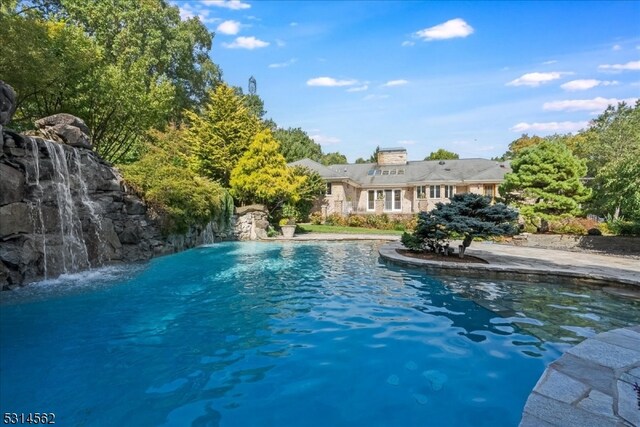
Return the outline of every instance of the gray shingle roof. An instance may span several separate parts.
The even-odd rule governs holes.
[[[503,180],[506,173],[511,172],[509,162],[500,162],[492,160],[478,158],[438,161],[410,161],[405,165],[389,165],[381,166],[375,163],[336,165],[331,165],[327,167],[308,159],[304,159],[290,164],[291,165],[302,165],[316,171],[325,179],[349,179],[362,186],[367,186],[401,184],[410,184],[417,185],[421,183],[450,183],[499,182]],[[370,174],[372,170],[390,171],[395,170],[395,175]],[[403,174],[398,174],[398,170],[403,170]]]

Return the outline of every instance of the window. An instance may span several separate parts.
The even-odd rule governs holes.
[[[405,170],[403,169],[398,169],[398,175],[403,175],[405,174]]]
[[[367,174],[367,175],[371,176],[374,175],[375,171],[374,169],[370,169]]]
[[[441,197],[440,192],[440,186],[438,185],[431,185],[430,188],[430,198],[439,198]]]
[[[381,175],[382,171],[380,169],[376,169],[378,170],[375,170],[374,175]]]
[[[451,198],[454,194],[454,192],[455,186],[450,185],[446,185],[445,187],[444,185],[445,191],[445,198]]]
[[[375,201],[384,199],[384,211],[400,211],[402,208],[402,199],[401,201],[402,194],[400,189],[395,189],[393,190],[368,190],[367,205],[367,210],[371,211],[375,210]]]
[[[382,175],[389,175],[389,170],[383,170],[382,173]]]
[[[326,195],[331,195],[332,193],[332,183],[327,183],[326,186]]]
[[[390,175],[395,175],[397,174],[397,170],[395,169],[394,169],[390,171]]]
[[[417,186],[416,189],[417,198],[422,199],[426,198],[427,194],[427,186]]]
[[[485,185],[484,188],[484,195],[493,198],[494,196],[494,185]]]

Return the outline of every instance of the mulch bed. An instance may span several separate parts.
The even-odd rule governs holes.
[[[446,256],[439,254],[431,252],[415,252],[404,249],[397,249],[396,251],[400,254],[408,257],[431,261],[438,261],[455,263],[468,264],[477,263],[484,264],[488,264],[488,262],[480,258],[472,256],[467,255],[463,258],[459,258],[457,254]]]

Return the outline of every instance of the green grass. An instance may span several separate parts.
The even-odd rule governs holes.
[[[381,230],[377,229],[356,227],[323,225],[307,224],[299,224],[296,232],[301,233],[311,232],[318,233],[356,234],[371,234],[394,235],[402,235],[404,231],[390,230]]]

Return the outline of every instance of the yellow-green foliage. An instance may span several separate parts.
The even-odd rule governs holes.
[[[210,94],[210,99],[201,115],[193,112],[185,112],[190,125],[185,131],[184,139],[192,149],[193,155],[190,160],[189,165],[195,173],[211,178],[224,186],[228,186],[231,172],[250,144],[260,127],[259,121],[246,107],[242,99],[227,85],[221,84]]]
[[[257,134],[231,173],[230,185],[232,195],[242,203],[263,203],[270,207],[277,207],[286,202],[296,203],[299,198],[298,189],[304,182],[304,176],[296,176],[291,168],[287,167],[284,157],[280,154],[278,142],[273,138],[270,130],[264,130]]]
[[[203,225],[213,220],[220,222],[227,222],[233,208],[230,196],[221,185],[207,178],[199,176],[187,167],[191,152],[182,137],[183,131],[171,127],[166,133],[152,132],[145,152],[137,162],[121,167],[126,182],[136,190],[165,220],[163,226],[165,232],[184,232],[192,225],[198,224]]]

